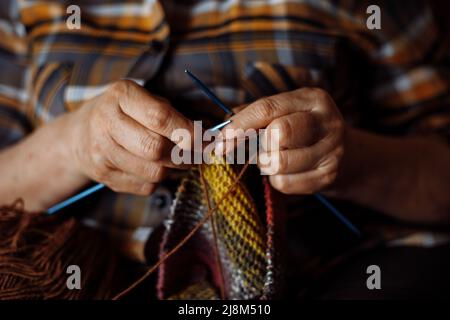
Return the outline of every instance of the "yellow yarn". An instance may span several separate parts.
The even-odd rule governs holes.
[[[250,285],[261,288],[264,282],[266,246],[264,229],[257,213],[257,209],[253,201],[244,186],[240,181],[234,192],[220,201],[229,190],[238,176],[231,166],[220,159],[213,157],[213,164],[209,165],[203,165],[202,169],[204,177],[208,185],[209,193],[211,200],[215,203],[219,203],[216,215],[218,232],[227,249],[227,253],[231,261],[240,267],[244,274],[243,285]]]

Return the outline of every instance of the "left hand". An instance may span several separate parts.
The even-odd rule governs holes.
[[[278,156],[274,156],[273,150],[264,150],[265,154],[259,153],[259,157],[263,156],[269,157],[271,161],[277,161],[273,167],[278,168],[275,172],[270,172],[270,183],[276,189],[285,194],[311,194],[327,188],[335,182],[340,167],[344,149],[344,121],[332,98],[324,90],[315,88],[303,88],[297,90],[259,99],[232,117],[232,122],[223,131],[226,140],[239,138],[237,129],[259,129],[266,128],[267,134],[272,129],[279,129],[279,143],[280,151]]]

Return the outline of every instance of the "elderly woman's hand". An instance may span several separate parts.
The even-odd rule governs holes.
[[[286,194],[307,194],[314,193],[329,186],[335,181],[343,154],[344,148],[344,121],[332,98],[324,90],[313,88],[305,88],[261,99],[251,104],[231,118],[233,122],[224,129],[225,139],[239,138],[237,129],[257,129],[266,128],[266,134],[270,134],[271,130],[278,129],[280,150],[278,154],[270,149],[270,143],[267,151],[258,155],[270,160],[271,168],[276,168],[276,172],[270,172],[270,181],[273,187]]]
[[[156,184],[164,179],[168,167],[173,167],[170,157],[170,152],[175,143],[170,140],[173,130],[183,128],[193,133],[193,123],[179,113],[164,99],[151,95],[143,88],[131,81],[123,80],[113,84],[104,94],[91,100],[81,107],[71,119],[73,130],[71,134],[73,138],[70,144],[73,162],[78,171],[88,178],[105,184],[114,191],[143,195],[147,195],[153,191]],[[185,150],[191,147],[179,145]]]

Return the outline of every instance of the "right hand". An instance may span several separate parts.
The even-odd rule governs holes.
[[[139,195],[148,195],[153,192],[157,184],[163,180],[167,173],[167,168],[175,167],[170,158],[170,152],[177,142],[170,140],[173,130],[181,128],[193,133],[193,123],[174,109],[166,99],[149,94],[145,89],[131,81],[121,80],[111,85],[105,93],[89,101],[73,114],[74,125],[71,133],[72,139],[70,146],[76,169],[87,178],[103,183],[114,191]],[[191,146],[181,144],[177,146],[185,150],[190,150]]]

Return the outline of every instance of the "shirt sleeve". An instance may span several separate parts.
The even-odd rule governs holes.
[[[353,20],[361,22],[352,36],[354,41],[365,53],[370,63],[370,67],[366,71],[369,78],[368,106],[366,106],[370,121],[370,125],[377,131],[393,134],[409,134],[436,135],[450,143],[450,71],[448,53],[444,50],[445,35],[439,27],[432,10],[425,1],[413,0],[411,1],[372,1],[358,7],[359,15]],[[371,4],[377,4],[381,10],[381,29],[369,30],[366,24],[368,15],[366,9]]]
[[[16,1],[11,0],[1,1],[0,8],[0,48],[0,149],[4,148],[17,142],[31,131],[31,124],[28,118],[26,110],[28,103],[25,81],[27,73],[27,45],[25,27],[21,24],[19,12]]]

